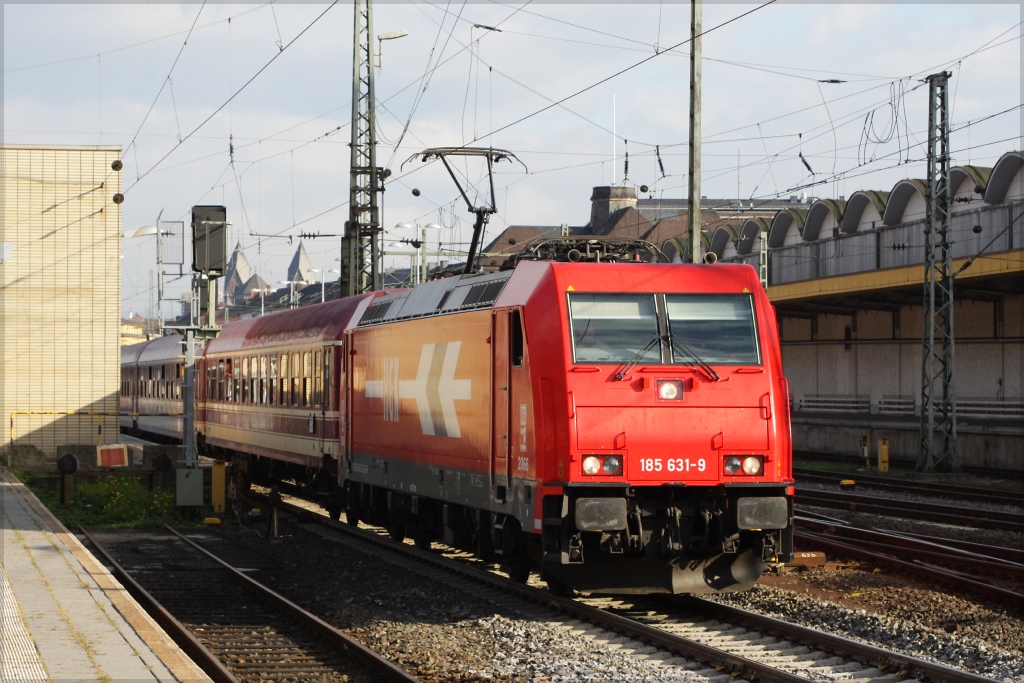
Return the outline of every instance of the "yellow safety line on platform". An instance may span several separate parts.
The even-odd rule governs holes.
[[[917,265],[830,277],[787,284],[770,285],[768,289],[769,298],[774,303],[881,290],[912,286],[924,286],[924,265]],[[977,257],[965,271],[955,276],[959,281],[994,275],[1007,275],[1024,272],[1024,249],[994,254],[988,254]],[[954,273],[967,262],[967,258],[953,260],[952,268]]]

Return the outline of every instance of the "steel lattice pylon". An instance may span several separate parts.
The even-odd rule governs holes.
[[[929,120],[927,218],[925,232],[925,269],[923,307],[922,409],[919,458],[916,467],[918,471],[959,472],[960,463],[956,429],[956,416],[952,250],[950,225],[948,80],[951,76],[950,71],[929,76]]]
[[[340,284],[342,297],[381,289],[381,275],[379,246],[380,218],[377,200],[381,180],[376,161],[372,35],[372,0],[354,0],[354,15],[350,182],[350,212],[341,246],[341,267]]]

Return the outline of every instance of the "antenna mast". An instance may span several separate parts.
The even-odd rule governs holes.
[[[341,243],[340,296],[349,296],[382,288],[379,245],[380,225],[378,194],[383,176],[376,164],[375,111],[372,40],[372,0],[354,0],[353,66],[351,125],[351,144],[349,217]]]

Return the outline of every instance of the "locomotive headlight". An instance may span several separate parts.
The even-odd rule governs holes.
[[[602,467],[604,474],[612,476],[621,474],[622,468],[621,460],[618,456],[612,455],[605,458]]]
[[[622,474],[623,470],[623,463],[621,454],[611,454],[607,455],[602,454],[598,455],[590,455],[584,456],[582,463],[582,470],[583,474],[591,476],[599,475],[606,476],[618,476]]]
[[[735,475],[739,474],[751,476],[757,476],[763,474],[763,456],[757,455],[742,456],[733,455],[725,457],[723,465],[725,474],[730,475]]]
[[[662,400],[678,400],[682,398],[683,392],[682,382],[679,380],[658,380],[657,386],[658,390],[658,397]]]

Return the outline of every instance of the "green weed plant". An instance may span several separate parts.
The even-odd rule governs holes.
[[[76,485],[72,504],[61,504],[59,491],[33,490],[50,511],[67,527],[73,529],[80,525],[88,529],[109,529],[157,527],[166,524],[174,526],[193,526],[198,522],[196,510],[176,506],[174,492],[162,489],[147,490],[135,477],[111,476]]]

